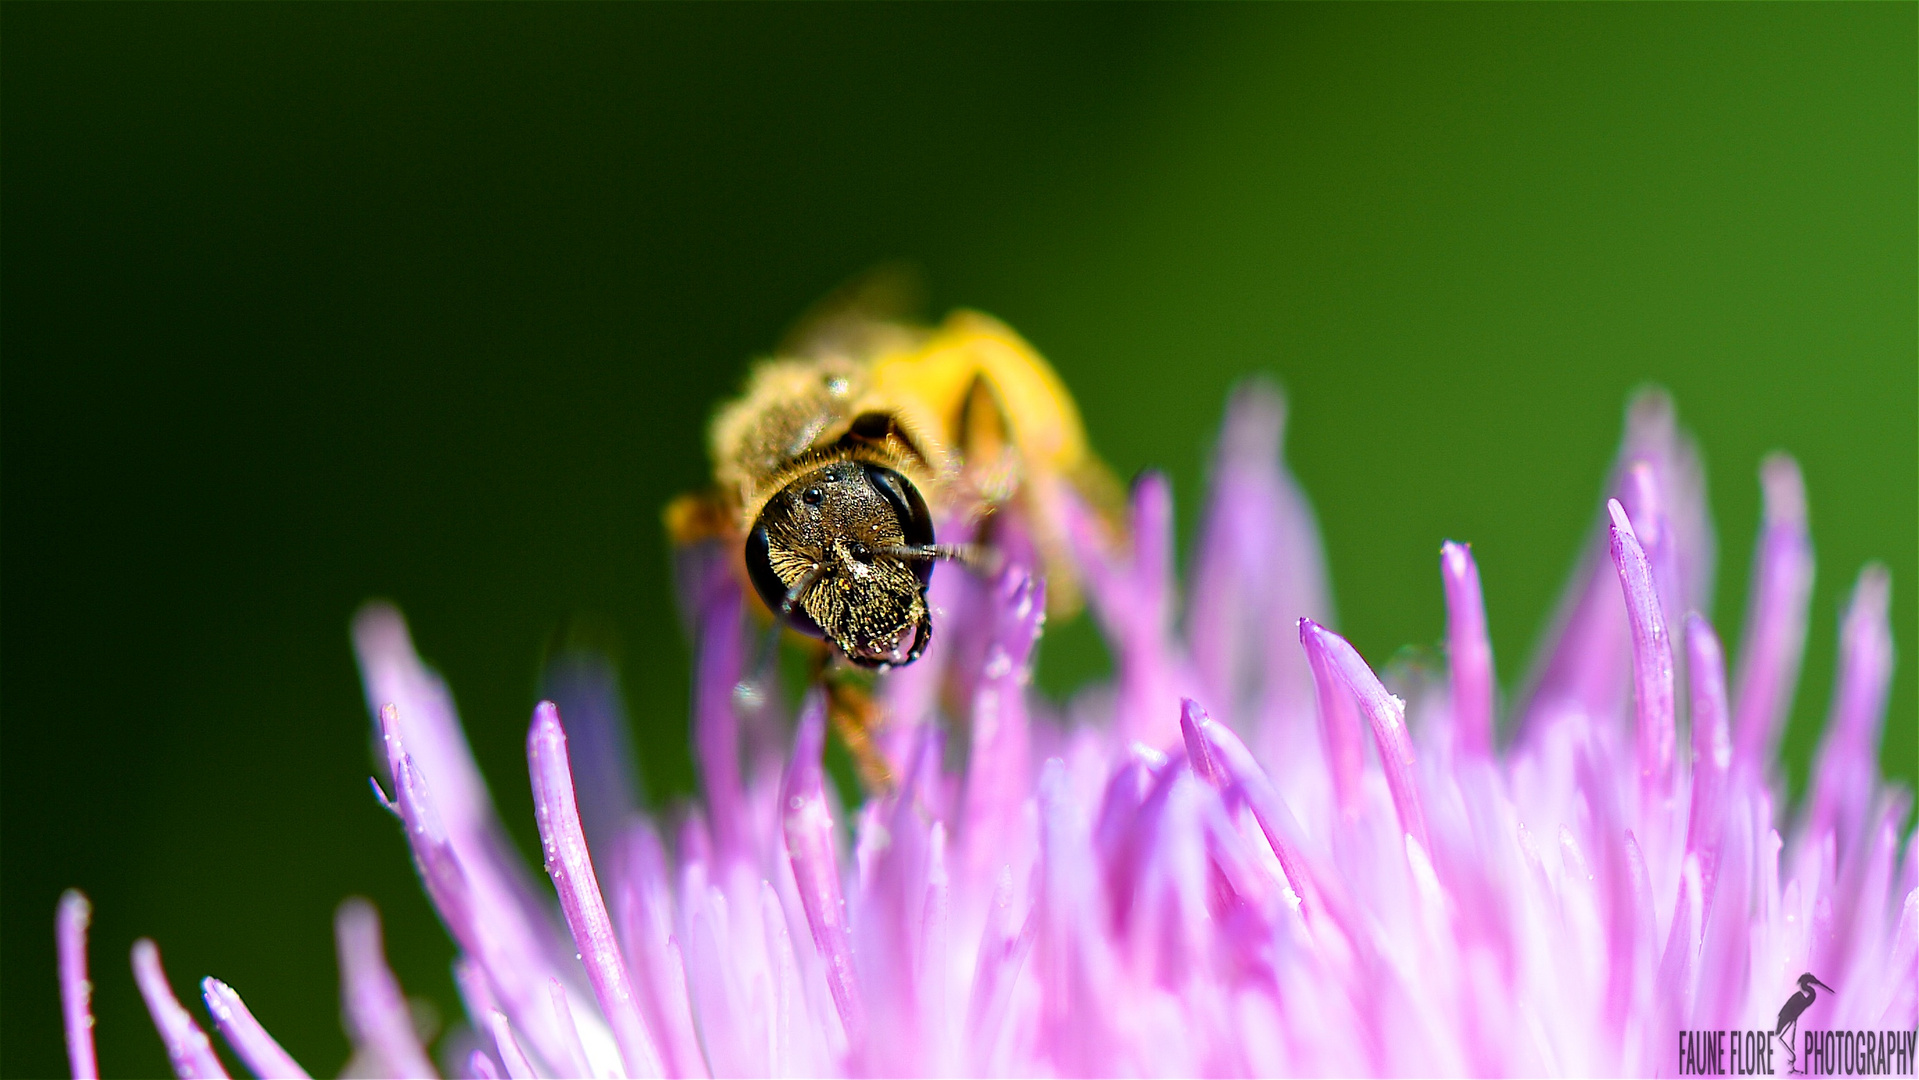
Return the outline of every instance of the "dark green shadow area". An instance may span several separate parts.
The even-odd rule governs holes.
[[[1786,754],[1801,784],[1831,688],[1838,605],[1865,560],[1891,565],[1898,647],[1914,655],[1919,523],[1914,6],[846,7],[42,6],[0,6],[0,927],[0,1074],[63,1073],[50,924],[60,888],[92,894],[101,1063],[109,1075],[162,1075],[167,1065],[125,967],[135,936],[157,937],[179,990],[218,974],[316,1075],[343,1063],[329,917],[343,895],[375,899],[402,983],[453,1016],[449,943],[420,893],[398,833],[367,792],[368,738],[345,623],[368,596],[393,598],[453,687],[505,821],[534,850],[523,743],[542,649],[578,615],[618,637],[645,783],[656,801],[687,795],[686,665],[657,515],[668,497],[701,481],[704,416],[797,312],[853,272],[901,256],[925,266],[937,306],[972,305],[1005,317],[1047,353],[1077,392],[1095,442],[1123,474],[1166,468],[1189,536],[1226,388],[1248,371],[1272,372],[1291,394],[1290,457],[1321,515],[1343,628],[1376,663],[1443,634],[1437,550],[1444,537],[1475,543],[1503,681],[1517,681],[1595,508],[1627,393],[1648,380],[1669,387],[1706,453],[1721,544],[1715,622],[1736,637],[1758,517],[1757,462],[1784,447],[1805,464],[1820,570],[1808,656]],[[1045,642],[1041,684],[1062,693],[1105,664],[1083,623]],[[1888,773],[1915,778],[1915,664],[1899,667],[1883,751]]]

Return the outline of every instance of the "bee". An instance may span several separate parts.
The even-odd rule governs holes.
[[[977,312],[960,310],[933,328],[874,311],[886,306],[891,285],[867,281],[828,301],[774,356],[754,364],[741,395],[718,408],[708,432],[714,484],[707,492],[681,497],[667,511],[667,528],[676,545],[718,540],[736,545],[740,570],[772,618],[825,644],[825,659],[879,671],[911,664],[924,653],[936,628],[926,593],[937,561],[989,569],[1000,560],[990,540],[999,515],[1016,513],[1049,585],[1051,614],[1069,613],[1078,605],[1076,579],[1067,551],[1064,499],[1077,499],[1108,521],[1119,489],[1089,447],[1076,405],[1060,378],[1035,350],[1003,323]],[[841,735],[864,760],[864,734],[875,721],[871,702],[850,701],[830,700]],[[940,533],[952,529],[969,540],[941,544]],[[848,682],[828,678],[829,696]]]

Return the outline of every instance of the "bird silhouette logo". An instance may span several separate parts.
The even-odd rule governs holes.
[[[1814,987],[1825,990],[1829,994],[1837,994],[1831,988],[1819,980],[1811,972],[1806,972],[1797,979],[1799,990],[1788,998],[1779,1011],[1774,1035],[1782,1044],[1787,1061],[1789,1074],[1801,1074],[1802,1070],[1797,1069],[1794,1046],[1799,1018],[1813,1003],[1817,997]]]

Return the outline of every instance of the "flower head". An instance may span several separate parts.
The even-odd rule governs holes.
[[[398,612],[373,605],[355,620],[355,641],[385,755],[376,787],[402,824],[426,889],[461,952],[455,969],[469,1027],[442,1046],[441,1065],[467,1076],[931,1074],[1649,1074],[1673,1070],[1674,1034],[1694,1029],[1765,1029],[1805,972],[1828,988],[1821,1027],[1910,1031],[1919,1021],[1919,864],[1903,830],[1908,796],[1880,782],[1876,757],[1893,657],[1883,568],[1862,571],[1845,615],[1838,683],[1807,799],[1788,821],[1773,756],[1797,680],[1813,571],[1799,471],[1782,455],[1764,463],[1765,518],[1734,678],[1704,607],[1715,557],[1698,459],[1662,395],[1635,401],[1603,514],[1536,671],[1501,720],[1478,567],[1468,545],[1446,542],[1439,555],[1451,672],[1445,681],[1380,674],[1336,631],[1312,511],[1279,459],[1284,407],[1274,391],[1253,383],[1231,402],[1182,609],[1175,579],[1168,485],[1149,475],[1134,488],[1126,546],[1071,512],[1074,551],[1115,658],[1115,679],[1053,710],[1026,685],[1045,607],[1043,583],[1015,564],[990,577],[940,574],[931,588],[943,629],[921,661],[884,679],[881,749],[897,768],[898,786],[846,808],[823,772],[824,707],[810,694],[791,717],[749,661],[756,629],[726,551],[685,551],[680,584],[695,644],[694,741],[704,797],[662,816],[636,808],[619,702],[603,669],[573,657],[555,672],[528,734],[528,760],[549,887],[520,859],[502,828],[441,681],[419,661]],[[372,908],[351,901],[337,921],[353,1072],[420,1076],[433,1068],[385,962]],[[137,977],[180,1076],[219,1075],[210,1040],[171,992],[151,942],[134,949]],[[70,893],[58,918],[70,1053],[77,1076],[93,1069],[84,950],[86,901]],[[214,1027],[258,1075],[299,1070],[223,982],[203,984]]]

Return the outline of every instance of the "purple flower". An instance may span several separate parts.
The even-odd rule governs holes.
[[[403,826],[425,886],[461,953],[455,967],[468,1025],[441,1045],[441,1066],[466,1076],[1337,1074],[1655,1074],[1679,1071],[1692,1030],[1773,1031],[1775,1014],[1807,971],[1831,989],[1804,1018],[1818,1029],[1910,1032],[1919,1022],[1919,855],[1901,834],[1909,796],[1880,782],[1876,759],[1893,659],[1884,568],[1861,572],[1843,622],[1840,673],[1808,796],[1788,818],[1774,754],[1798,675],[1813,562],[1798,467],[1782,455],[1762,466],[1766,510],[1735,678],[1705,617],[1715,555],[1698,459],[1662,395],[1634,402],[1603,515],[1527,691],[1500,711],[1477,566],[1466,544],[1441,547],[1450,678],[1378,673],[1334,630],[1315,520],[1279,456],[1284,406],[1257,383],[1238,392],[1228,413],[1183,608],[1173,570],[1170,491],[1153,475],[1135,487],[1125,550],[1076,510],[1068,530],[1117,665],[1114,680],[1054,709],[1027,689],[1045,586],[1014,565],[991,579],[942,572],[931,589],[942,630],[922,660],[883,681],[888,724],[876,737],[900,778],[895,790],[848,809],[822,771],[823,706],[811,695],[791,718],[748,661],[757,635],[726,551],[687,551],[680,580],[696,649],[693,725],[704,798],[657,816],[636,809],[622,717],[605,669],[574,658],[556,668],[528,735],[528,759],[550,891],[512,849],[440,680],[419,661],[398,612],[372,605],[356,619],[355,641],[386,756],[376,785]],[[351,901],[337,921],[354,1074],[420,1076],[434,1069],[382,954],[377,916]],[[180,1076],[221,1075],[208,1035],[172,994],[154,945],[135,945],[134,971]],[[69,892],[58,910],[62,984],[74,1075],[93,1075],[83,897]],[[230,987],[202,984],[212,1024],[246,1066],[263,1076],[300,1073]]]

